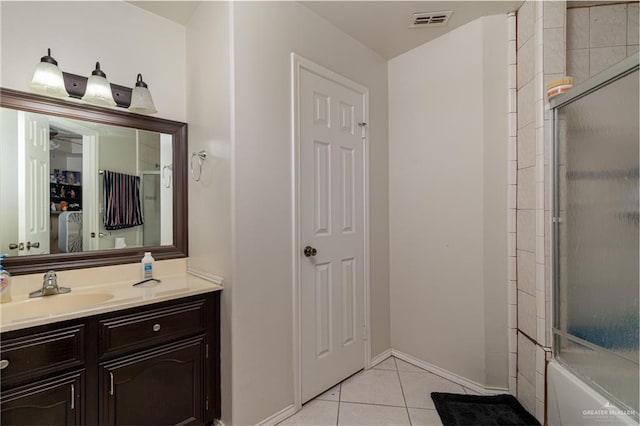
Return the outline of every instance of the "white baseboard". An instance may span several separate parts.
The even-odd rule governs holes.
[[[481,384],[471,380],[425,361],[419,359],[397,350],[393,349],[391,351],[393,356],[411,364],[435,374],[469,389],[483,395],[493,395],[509,393],[507,388],[486,387]]]
[[[372,368],[376,365],[382,362],[391,356],[392,356],[392,349],[389,348],[383,352],[377,355],[371,359],[371,366]]]
[[[508,388],[490,387],[484,387],[484,395],[496,395],[511,394],[509,389]]]
[[[296,413],[296,409],[294,404],[288,406],[269,417],[259,422],[256,426],[270,426],[275,425]]]

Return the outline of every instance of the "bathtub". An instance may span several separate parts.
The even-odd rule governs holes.
[[[614,406],[608,402],[606,398],[594,390],[579,379],[556,360],[551,360],[547,367],[547,421],[550,426],[580,426],[603,425],[639,425],[637,421],[629,413]]]

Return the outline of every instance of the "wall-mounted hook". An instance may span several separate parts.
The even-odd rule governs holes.
[[[199,182],[201,178],[202,170],[202,163],[206,160],[207,156],[206,151],[202,150],[198,152],[193,152],[191,158],[190,163],[190,167],[191,175],[195,182]],[[198,162],[198,172],[196,177],[196,175],[193,163],[194,158],[197,158]]]

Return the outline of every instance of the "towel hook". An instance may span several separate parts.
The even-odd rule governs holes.
[[[163,166],[161,176],[162,174],[162,183],[165,188],[170,188],[171,184],[171,174],[169,174],[169,176],[168,181],[164,172],[168,169],[171,173],[173,171],[173,167],[172,164],[168,164],[170,165],[165,165]]]
[[[202,150],[201,151],[192,153],[190,164],[190,169],[192,178],[197,182],[199,182],[201,178],[202,170],[202,165],[203,161],[205,161],[207,157],[207,155],[206,151]],[[194,157],[197,157],[198,161],[198,169],[197,178],[195,173],[194,172],[194,167],[193,163]]]

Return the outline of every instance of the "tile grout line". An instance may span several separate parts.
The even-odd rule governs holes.
[[[340,382],[339,385],[338,407],[336,422],[336,426],[340,425],[339,424],[340,409],[342,393],[342,383],[344,382]]]
[[[407,406],[401,406],[384,404],[374,403],[363,402],[353,401],[341,401],[341,403],[347,404],[368,405],[376,406],[380,407],[399,408],[404,408]],[[409,408],[421,408],[419,407],[406,407]],[[425,409],[429,409],[427,408],[422,408]]]
[[[396,367],[396,371],[399,382],[401,389],[402,394],[404,403],[405,404],[405,408],[409,422],[409,425],[412,426],[412,423],[408,407],[407,406],[406,398],[405,396],[401,378],[400,373],[398,369],[397,362],[395,357],[393,357],[394,363]]]

